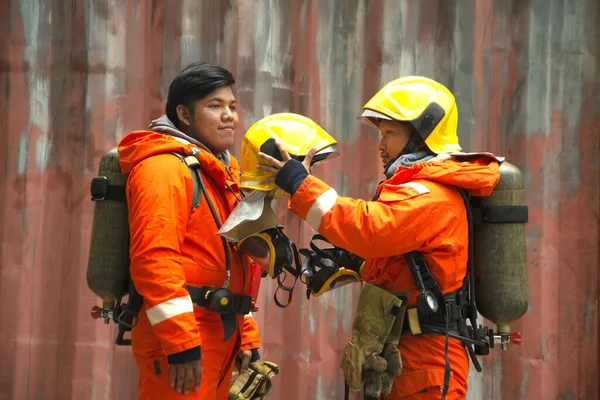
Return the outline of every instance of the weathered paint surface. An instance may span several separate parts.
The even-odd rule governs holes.
[[[600,72],[600,6],[596,0],[468,0],[304,1],[86,0],[5,0],[0,3],[0,300],[4,306],[0,350],[0,399],[135,399],[137,373],[129,349],[113,347],[114,331],[89,317],[89,309],[98,301],[86,287],[85,274],[93,208],[87,192],[102,153],[130,130],[143,128],[162,112],[169,82],[184,64],[197,59],[220,63],[235,72],[242,119],[236,149],[245,128],[262,116],[281,111],[304,112],[339,139],[344,155],[318,170],[318,175],[348,196],[368,198],[381,176],[376,147],[378,138],[355,119],[361,105],[385,82],[402,74],[426,74],[448,85],[456,95],[460,114],[460,137],[465,150],[488,150],[505,156],[525,172],[530,218],[527,231],[531,295],[529,312],[512,327],[523,331],[523,344],[502,352],[496,350],[484,362],[484,373],[472,372],[469,399],[598,399],[598,331],[600,151]],[[292,306],[282,311],[273,304],[274,283],[264,280],[257,317],[262,329],[263,357],[281,365],[271,399],[338,399],[344,393],[339,360],[350,331],[357,290],[346,288],[307,302],[299,285]],[[280,203],[278,211],[289,235],[304,247],[313,232]]]

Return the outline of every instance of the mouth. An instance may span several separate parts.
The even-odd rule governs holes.
[[[386,165],[389,160],[389,156],[386,154],[381,154],[380,157],[384,166]]]
[[[224,127],[219,127],[219,130],[229,133],[233,133],[234,131],[234,127],[232,126],[222,126]]]

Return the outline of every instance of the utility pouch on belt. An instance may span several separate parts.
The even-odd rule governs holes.
[[[266,361],[259,361],[250,363],[249,368],[244,371],[232,380],[228,400],[241,400],[262,399],[269,393],[272,384],[271,380],[273,376],[279,373],[279,367],[274,363]]]

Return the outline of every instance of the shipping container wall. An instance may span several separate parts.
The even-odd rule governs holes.
[[[308,115],[335,136],[344,155],[318,168],[316,174],[346,196],[369,199],[383,175],[377,151],[378,133],[357,120],[361,107],[385,82],[405,74],[427,75],[447,85],[457,97],[461,146],[467,151],[490,151],[505,157],[524,172],[529,210],[527,236],[530,295],[529,311],[511,327],[523,333],[523,343],[483,358],[483,373],[471,372],[469,399],[598,399],[598,337],[600,129],[600,4],[595,0],[295,0],[285,1],[267,0],[1,0],[0,11],[0,304],[4,305],[0,327],[0,399],[131,399],[137,396],[137,371],[129,348],[114,347],[114,329],[90,317],[90,308],[100,302],[86,286],[86,270],[93,210],[88,190],[102,154],[131,130],[142,129],[163,113],[169,83],[186,64],[200,60],[221,64],[235,73],[241,120],[233,153],[238,156],[242,135],[253,122],[271,113],[290,111]],[[299,282],[292,305],[283,310],[274,305],[275,282],[264,279],[256,317],[261,327],[262,357],[280,364],[281,372],[276,378],[270,399],[343,399],[343,379],[339,361],[350,331],[359,288],[347,287],[308,301]],[[277,212],[289,236],[304,248],[314,231],[286,209],[286,197],[277,202]]]

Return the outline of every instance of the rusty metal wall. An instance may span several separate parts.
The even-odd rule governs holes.
[[[507,157],[525,172],[530,218],[527,233],[531,298],[529,311],[513,328],[523,331],[523,344],[503,352],[496,350],[484,362],[484,373],[471,372],[469,399],[598,399],[599,174],[600,89],[599,74],[600,6],[596,0],[338,0],[237,0],[0,0],[0,302],[3,306],[0,328],[0,399],[135,399],[137,372],[128,348],[113,347],[114,331],[89,317],[89,309],[98,301],[86,287],[85,273],[93,207],[87,192],[101,155],[130,130],[143,128],[163,110],[167,85],[184,64],[196,60],[216,61],[236,73],[242,121],[235,147],[252,121],[274,112],[291,110],[309,115],[339,139],[344,155],[319,169],[318,175],[347,195],[368,198],[381,176],[376,152],[377,136],[355,120],[361,105],[386,81],[403,74],[426,74],[448,85],[456,95],[460,116],[460,138],[466,150],[488,150]],[[356,289],[346,288],[307,302],[299,289],[291,307],[281,311],[271,301],[275,285],[264,280],[258,313],[264,357],[279,363],[283,371],[275,380],[272,399],[339,399],[344,385],[338,365],[343,347],[349,336]],[[313,232],[280,204],[279,212],[291,237],[304,246]]]

